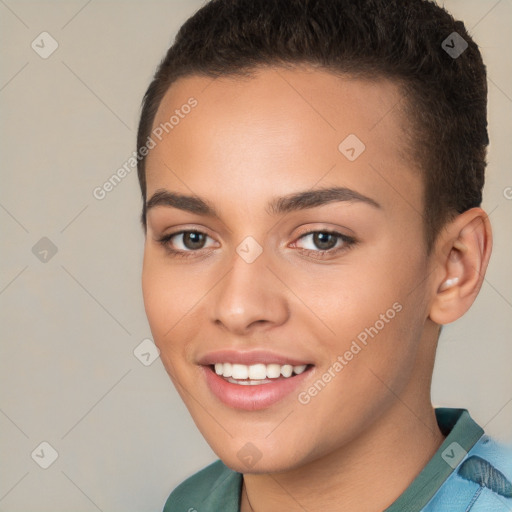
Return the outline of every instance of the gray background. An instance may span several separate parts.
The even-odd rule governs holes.
[[[140,101],[154,71],[182,22],[203,3],[199,1],[76,1],[34,2],[0,0],[0,31],[2,59],[0,83],[1,120],[1,171],[0,210],[2,265],[0,277],[1,344],[0,361],[0,511],[32,511],[160,511],[170,491],[186,477],[216,458],[197,430],[167,376],[159,358],[146,367],[133,352],[151,334],[143,309],[140,280],[144,236],[138,222],[141,204],[135,169],[101,201],[92,195],[134,152]],[[481,48],[489,74],[489,127],[491,140],[484,204],[494,228],[494,252],[481,293],[467,317],[445,327],[440,343],[433,382],[433,405],[467,408],[488,433],[503,441],[512,442],[512,345],[509,338],[512,327],[512,236],[512,174],[512,67],[509,55],[512,44],[512,0],[446,0],[445,6],[464,21]],[[56,51],[44,60],[30,45],[45,30],[59,43]],[[38,446],[45,440],[59,455],[47,470],[39,466],[51,460],[50,449]],[[58,250],[55,255],[42,237],[47,237]],[[39,52],[51,48],[48,38]]]

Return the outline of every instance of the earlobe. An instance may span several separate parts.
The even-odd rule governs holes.
[[[473,208],[461,214],[447,225],[439,242],[437,252],[437,263],[439,267],[439,272],[434,272],[435,278],[434,284],[436,290],[431,305],[429,315],[430,319],[441,325],[453,322],[462,316],[470,307],[474,301],[481,287],[490,257],[492,245],[492,232],[488,217],[481,208]]]

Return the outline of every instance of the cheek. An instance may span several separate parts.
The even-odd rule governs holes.
[[[320,329],[318,333],[325,336],[333,349],[341,350],[345,344],[359,335],[364,339],[366,328],[374,332],[375,323],[379,332],[389,330],[389,326],[397,316],[398,305],[393,309],[393,305],[403,299],[403,293],[399,282],[395,280],[391,269],[383,268],[382,261],[379,266],[375,264],[369,265],[365,262],[356,262],[343,266],[318,268],[313,272],[301,273],[293,281],[289,279],[290,286],[309,310],[305,310],[306,316],[315,321]]]
[[[153,335],[158,339],[164,319],[163,313],[167,306],[167,302],[165,294],[165,276],[159,274],[157,265],[148,254],[146,249],[144,259],[142,277],[142,288],[144,304],[146,313]]]
[[[199,329],[204,326],[204,315],[201,315],[201,307],[204,290],[201,286],[201,277],[190,271],[184,271],[182,267],[170,264],[162,255],[151,249],[145,249],[142,276],[142,288],[145,310],[155,344],[159,348],[162,361],[169,373],[182,370],[185,362],[190,360],[189,347],[189,340],[197,339]]]
[[[168,341],[172,339],[179,321],[186,313],[187,294],[187,287],[182,284],[183,277],[164,265],[157,257],[146,250],[144,258],[142,277],[142,288],[145,310],[155,342],[161,351],[168,345]]]
[[[145,310],[155,344],[160,351],[160,358],[168,374],[176,386],[176,362],[180,360],[176,355],[180,348],[176,341],[179,339],[175,335],[177,318],[178,314],[175,310],[176,306],[180,301],[176,297],[176,288],[172,287],[172,282],[166,274],[158,270],[158,266],[154,265],[150,258],[145,257],[142,275],[142,287]]]
[[[404,383],[410,369],[413,364],[425,319],[424,289],[421,283],[425,276],[421,258],[412,248],[404,248],[400,254],[390,246],[380,248],[364,260],[336,269],[327,269],[325,275],[302,276],[301,282],[297,281],[294,288],[299,296],[308,297],[307,304],[330,329],[330,333],[321,341],[328,354],[328,364],[333,364],[341,355],[351,371],[344,372],[346,378],[363,380],[365,387],[369,380],[377,380],[367,368],[375,369],[375,373],[380,374],[388,381],[400,387]],[[341,378],[336,381],[341,383],[345,378]],[[324,327],[320,332],[328,332]]]

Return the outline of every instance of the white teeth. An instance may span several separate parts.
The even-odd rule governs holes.
[[[293,369],[294,373],[298,375],[304,372],[307,366],[308,365],[300,365],[298,366],[294,366]]]
[[[293,366],[289,365],[283,365],[281,368],[281,375],[284,377],[289,377],[292,375],[293,371]]]
[[[266,379],[267,375],[266,374],[266,365],[262,364],[255,364],[257,365],[253,365],[249,366],[248,375],[249,379],[254,380],[262,380]]]
[[[263,380],[236,380],[231,378],[227,378],[226,380],[231,383],[243,385],[256,385],[272,383],[270,382],[272,381],[267,379]]]
[[[225,377],[230,377],[232,376],[233,366],[231,363],[225,363],[221,366],[223,366],[223,370],[221,374]]]
[[[278,378],[281,374],[281,365],[275,364],[270,364],[266,366],[266,374],[268,378]]]
[[[261,364],[248,365],[225,363],[215,363],[214,368],[216,374],[224,377],[230,382],[234,382],[249,379],[246,384],[251,385],[262,383],[267,379],[276,379],[282,376],[289,379],[293,374],[298,375],[306,371],[307,365],[300,365],[294,366],[290,365],[268,364],[269,365]]]
[[[237,364],[233,364],[232,367],[232,378],[235,379],[240,380],[247,379],[249,376],[249,367],[245,365]]]

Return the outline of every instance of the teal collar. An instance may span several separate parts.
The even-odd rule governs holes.
[[[451,456],[456,456],[451,443],[457,443],[468,453],[484,433],[483,429],[472,419],[466,409],[438,408],[435,411],[438,424],[441,431],[446,438],[434,455],[423,469],[403,493],[383,512],[409,512],[420,511],[430,500],[455,469],[446,461]]]

